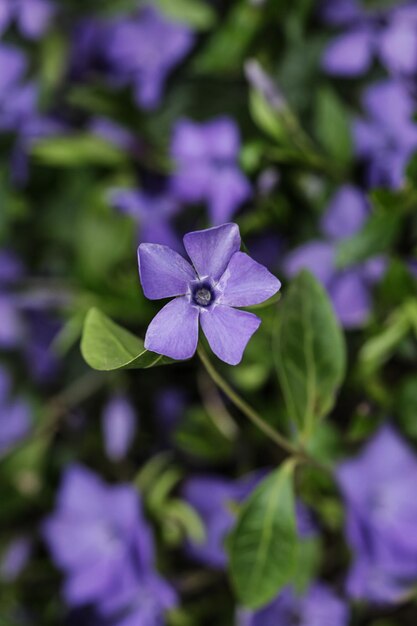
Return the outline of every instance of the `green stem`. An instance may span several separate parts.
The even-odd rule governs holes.
[[[214,382],[225,394],[234,405],[243,413],[248,417],[250,421],[258,427],[265,435],[286,452],[289,454],[305,458],[305,454],[267,423],[244,399],[240,397],[215,369],[201,345],[198,345],[198,355],[207,372]]]

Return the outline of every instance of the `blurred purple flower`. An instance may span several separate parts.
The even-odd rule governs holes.
[[[387,80],[372,85],[366,89],[363,98],[364,117],[355,119],[353,128],[357,154],[365,163],[367,167],[367,182],[369,186],[387,186],[393,188],[400,188],[404,183],[404,179],[406,166],[413,152],[417,150],[417,127],[413,120],[413,116],[416,106],[406,86],[398,81]]]
[[[52,314],[45,310],[30,307],[21,307],[24,313],[25,329],[25,341],[23,348],[30,373],[34,380],[40,384],[47,384],[53,381],[59,373],[61,368],[61,364],[58,355],[54,350],[53,343],[62,327],[61,321]]]
[[[349,620],[349,611],[347,606],[328,586],[315,582],[303,596],[298,596],[289,588],[284,589],[274,601],[266,607],[257,611],[243,610],[238,611],[236,626],[295,626],[348,626]]]
[[[239,168],[238,161],[240,142],[238,129],[234,121],[227,117],[220,117],[208,122],[198,123],[185,119],[177,122],[174,129],[171,147],[171,153],[177,167],[172,179],[172,188],[175,195],[183,202],[192,204],[203,202],[207,203],[212,224],[216,225],[229,221],[242,203],[249,199],[251,192],[250,184]]]
[[[417,460],[415,455],[390,426],[383,426],[357,458],[343,463],[338,467],[336,476],[347,507],[346,536],[355,558],[347,582],[347,591],[353,598],[370,600],[382,604],[400,602],[417,582],[417,537],[415,530],[417,523],[417,504],[415,496],[415,486],[417,478]]]
[[[135,153],[138,147],[137,141],[130,131],[120,124],[106,117],[95,117],[90,121],[89,128],[90,132],[114,145],[122,150],[132,153]]]
[[[233,308],[244,307],[263,302],[276,293],[280,287],[280,281],[264,267],[252,260],[247,254],[240,252],[241,241],[238,225],[226,224],[214,228],[188,233],[182,240],[193,265],[168,247],[154,244],[141,244],[138,249],[139,269],[142,286],[145,296],[151,300],[174,297],[156,316],[149,325],[145,339],[145,349],[176,359],[188,359],[194,355],[198,342],[199,322],[214,353],[227,364],[236,365],[241,361],[247,343],[261,323],[260,319],[251,313]]]
[[[188,398],[185,390],[179,387],[166,387],[158,390],[155,400],[155,413],[160,427],[161,435],[165,440],[169,439],[185,412],[188,402]]]
[[[0,579],[5,582],[14,582],[19,576],[24,569],[28,562],[30,557],[32,546],[31,540],[27,537],[22,536],[13,540],[8,546],[0,561]]]
[[[155,573],[155,559],[152,533],[143,516],[137,491],[129,485],[108,486],[96,475],[82,466],[72,465],[66,471],[58,497],[56,510],[43,524],[43,534],[55,562],[65,572],[64,597],[69,606],[74,607],[92,604],[103,617],[112,617],[119,626],[140,625],[147,626],[160,626],[164,612],[176,603],[175,593],[164,580]]]
[[[120,461],[125,457],[134,439],[137,427],[137,415],[133,406],[128,397],[122,394],[119,394],[112,397],[106,405],[102,415],[102,424],[105,448],[108,458],[113,461]]]
[[[7,452],[11,448],[25,438],[29,432],[31,427],[31,414],[30,407],[24,399],[19,397],[15,398],[11,397],[11,380],[7,371],[2,367],[0,367],[0,456]]]
[[[332,199],[321,223],[321,231],[328,239],[311,241],[298,247],[288,255],[285,264],[285,269],[288,276],[295,276],[301,269],[309,269],[328,291],[336,313],[342,325],[346,328],[354,328],[362,326],[369,317],[372,305],[371,298],[371,287],[381,279],[385,271],[386,263],[382,257],[375,257],[361,264],[340,270],[336,266],[337,254],[337,243],[347,237],[352,236],[361,229],[367,219],[368,211],[366,200],[362,193],[353,186],[347,185],[341,187]]]
[[[343,76],[357,76],[362,74],[370,68],[374,58],[378,58],[388,71],[394,74],[413,75],[417,69],[417,7],[407,2],[385,10],[367,10],[355,0],[331,0],[324,8],[322,15],[331,24],[343,26],[345,30],[334,38],[327,47],[324,53],[322,62],[324,68],[328,73]]]
[[[17,256],[11,251],[4,249],[0,251],[0,317],[1,321],[0,328],[0,349],[7,349],[15,348],[21,341],[23,330],[23,322],[17,308],[17,304],[12,289],[15,283],[20,280],[23,275],[23,268],[21,263]]]
[[[12,133],[16,135],[14,146],[10,158],[11,168],[14,181],[19,185],[25,184],[28,176],[28,159],[27,154],[34,141],[62,130],[62,124],[41,114],[38,109],[39,91],[38,86],[33,82],[27,82],[25,77],[28,65],[27,59],[20,50],[8,45],[0,45],[0,66],[1,70],[0,83],[0,133]]]
[[[155,243],[165,245],[179,252],[183,250],[181,243],[173,228],[171,221],[174,216],[180,211],[180,207],[178,203],[172,196],[167,193],[152,193],[140,190],[118,188],[111,190],[109,197],[110,203],[120,212],[130,216],[137,222],[139,227],[138,243]]]
[[[30,39],[38,39],[44,34],[48,27],[55,12],[55,5],[49,0],[0,0],[0,36],[7,29],[12,22],[16,22],[21,34]]]
[[[116,86],[128,84],[133,86],[136,101],[138,105],[146,109],[153,109],[160,104],[165,81],[172,70],[189,52],[194,42],[194,37],[191,31],[183,25],[169,20],[149,5],[135,14],[124,17],[110,24],[106,30],[104,46],[104,56],[108,64],[111,82]]]

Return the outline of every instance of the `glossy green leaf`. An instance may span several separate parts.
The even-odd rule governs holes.
[[[343,332],[339,325],[326,292],[320,283],[308,271],[302,271],[291,285],[283,298],[280,319],[275,344],[276,367],[286,403],[288,414],[294,425],[304,432],[307,438],[312,434],[315,423],[329,412],[333,406],[337,391],[343,380],[346,366],[346,352]]]
[[[243,506],[236,525],[229,542],[231,574],[233,582],[241,603],[252,608],[258,608],[268,603],[289,581],[293,573],[296,561],[297,547],[293,486],[292,482],[294,463],[290,460],[271,474],[258,486]]]
[[[92,308],[88,313],[85,320],[81,345],[81,352],[86,362],[94,369],[102,371],[109,371],[126,368],[146,369],[154,366],[167,364],[175,361],[149,351],[144,348],[143,341],[117,324],[96,308]]]

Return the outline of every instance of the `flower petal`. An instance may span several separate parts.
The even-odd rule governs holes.
[[[215,280],[220,279],[226,268],[233,254],[240,249],[241,240],[238,225],[230,223],[208,229],[189,233],[184,236],[184,246],[196,270],[200,277],[208,276]]]
[[[358,232],[364,224],[369,213],[365,195],[357,188],[352,185],[342,185],[332,198],[326,212],[321,221],[321,230],[328,238],[335,241],[344,239],[352,236]]]
[[[181,360],[191,358],[194,354],[196,350],[198,341],[198,321],[199,313],[198,308],[191,305],[186,297],[177,298],[165,305],[152,321],[148,328],[145,339],[145,348],[156,353],[161,354],[174,359]]]
[[[221,278],[218,285],[219,289],[223,292],[219,299],[222,304],[233,306],[248,306],[261,303],[274,295],[280,289],[281,285],[280,281],[274,276],[262,265],[250,258],[247,254],[240,252],[236,252],[233,256],[225,272]]]
[[[200,318],[203,331],[214,353],[222,360],[231,365],[236,365],[241,361],[244,351],[249,340],[259,327],[261,320],[254,314],[234,309],[228,306],[219,305],[208,311],[203,311]]]
[[[179,254],[166,246],[157,244],[145,243],[139,246],[138,251],[139,272],[142,286],[145,296],[150,299],[158,299],[176,296],[183,295],[187,292],[189,282],[196,279],[194,270],[188,262]]]
[[[353,30],[336,37],[328,46],[325,51],[322,61],[323,68],[330,74],[348,76],[356,76],[361,74],[369,68],[372,59],[373,45],[373,36],[372,32],[366,29]]]
[[[293,250],[287,257],[285,264],[285,272],[289,277],[293,277],[299,273],[302,269],[306,269],[313,273],[316,278],[327,287],[335,274],[334,263],[335,252],[333,244],[320,241],[314,240],[300,246]]]
[[[410,74],[415,72],[417,68],[417,40],[416,23],[410,20],[394,19],[384,32],[381,35],[379,42],[379,53],[383,63],[391,72],[398,73],[406,73]]]
[[[361,326],[366,323],[371,311],[371,297],[369,289],[361,277],[360,272],[352,270],[337,277],[331,287],[331,297],[335,311],[342,325],[346,328],[356,328]]]
[[[231,219],[234,214],[242,203],[249,199],[251,192],[251,188],[249,182],[240,170],[236,166],[232,165],[218,170],[213,169],[210,182],[208,196],[211,220],[215,224],[221,224]]]

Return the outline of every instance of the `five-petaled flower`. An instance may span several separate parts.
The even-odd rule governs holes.
[[[185,248],[192,265],[176,252],[165,246],[147,243],[141,244],[138,249],[139,271],[144,294],[149,300],[176,297],[158,313],[149,326],[145,338],[145,349],[179,360],[191,358],[197,349],[199,320],[202,329],[214,353],[228,364],[235,365],[240,362],[246,345],[262,321],[255,315],[232,307],[245,307],[261,303],[274,295],[280,288],[281,282],[263,266],[251,259],[247,254],[240,252],[241,240],[238,226],[234,224],[225,224],[214,228],[189,233],[183,238]]]

